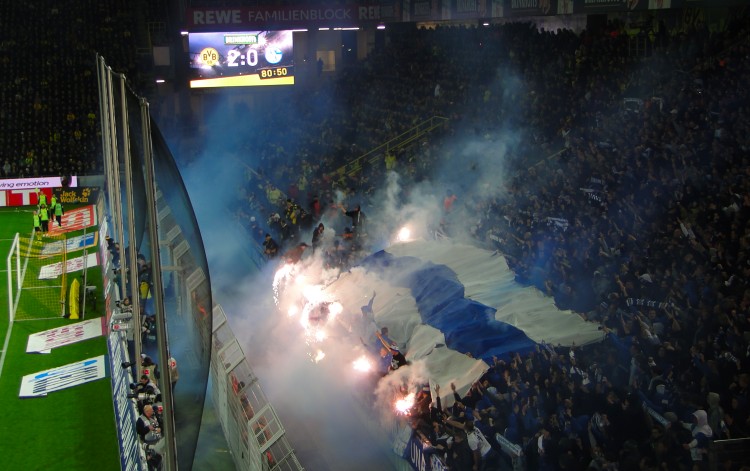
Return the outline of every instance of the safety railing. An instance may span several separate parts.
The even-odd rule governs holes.
[[[211,372],[213,393],[212,398],[237,469],[272,471],[299,471],[303,470],[286,436],[285,431],[274,409],[267,399],[263,391],[227,321],[226,314],[220,305],[216,305],[213,310],[213,338]]]
[[[732,465],[731,469],[738,469],[744,466],[750,465],[750,438],[744,438],[740,439],[714,440],[709,447],[709,469],[712,471],[717,471],[721,469],[728,469],[723,466],[731,461]]]
[[[401,134],[360,156],[340,167],[331,174],[336,175],[355,175],[360,172],[365,164],[373,164],[385,158],[388,153],[393,152],[412,143],[424,135],[436,129],[445,125],[449,120],[444,117],[434,116],[413,127]]]

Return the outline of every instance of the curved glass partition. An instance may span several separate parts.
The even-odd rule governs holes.
[[[162,435],[155,448],[162,456],[167,469],[191,470],[199,434],[210,364],[212,327],[212,304],[209,273],[200,231],[181,177],[166,143],[150,118],[147,102],[129,89],[126,77],[113,72],[100,57],[98,64],[106,193],[104,234],[110,239],[110,294],[119,311],[132,310],[132,324],[127,330],[129,357],[139,359],[132,367],[136,379],[145,374],[153,378],[162,394],[152,401],[163,408],[160,424]],[[132,397],[142,411],[145,399]],[[143,449],[148,453],[150,444],[142,442]],[[159,365],[158,371],[148,360]]]

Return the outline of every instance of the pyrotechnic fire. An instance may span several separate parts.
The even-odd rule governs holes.
[[[281,282],[287,278],[291,273],[294,266],[293,264],[285,264],[277,270],[274,276],[273,287],[273,293],[274,301],[277,306],[279,305],[279,291]]]
[[[325,354],[322,350],[318,350],[314,360],[315,363],[318,363],[325,358],[326,355]]]
[[[328,335],[326,328],[334,317],[344,311],[341,303],[330,300],[329,295],[324,292],[324,285],[315,284],[310,277],[303,273],[298,273],[298,268],[293,264],[284,264],[275,273],[273,282],[274,300],[281,311],[285,309],[289,317],[297,316],[304,331],[304,342],[310,347],[316,347],[327,339]],[[325,353],[318,348],[313,348],[308,352],[313,363],[318,363],[325,357]]]
[[[328,307],[330,318],[332,320],[340,313],[343,311],[343,306],[338,302],[332,302]]]
[[[407,414],[415,402],[415,393],[411,393],[404,397],[405,398],[400,399],[395,402],[395,408],[397,413],[402,414]]]
[[[405,226],[399,230],[399,231],[397,235],[397,240],[400,242],[405,242],[410,240],[411,232],[409,228]]]
[[[363,355],[357,359],[353,362],[353,366],[355,370],[363,372],[367,372],[372,369],[372,365],[369,359],[364,355]]]
[[[325,297],[322,291],[322,287],[320,285],[310,284],[303,284],[302,293],[307,302],[311,304],[317,304],[321,302],[325,301]]]

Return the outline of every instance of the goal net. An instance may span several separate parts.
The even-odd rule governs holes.
[[[58,318],[65,315],[65,308],[68,266],[66,235],[24,237],[17,234],[7,258],[9,304],[11,321],[32,320]]]

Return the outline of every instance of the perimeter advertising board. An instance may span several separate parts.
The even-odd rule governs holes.
[[[72,188],[77,187],[78,181],[76,176],[71,177],[49,177],[6,179],[0,180],[0,207],[8,207],[38,205],[38,191],[42,191],[46,195],[49,203],[54,190],[61,187]]]

